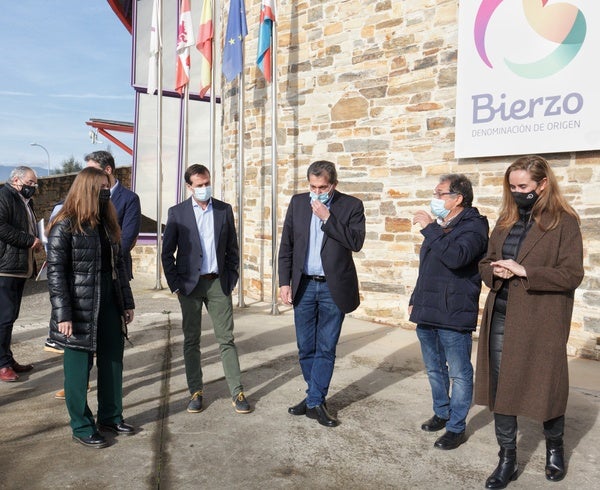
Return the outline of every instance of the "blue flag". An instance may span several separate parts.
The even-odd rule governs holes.
[[[245,9],[244,0],[231,0],[228,18],[222,64],[222,70],[228,82],[232,81],[235,77],[241,73],[243,68],[243,40],[247,33],[246,14]]]

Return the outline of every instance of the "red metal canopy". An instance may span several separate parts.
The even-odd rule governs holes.
[[[116,121],[100,119],[91,119],[85,123],[98,131],[102,135],[115,144],[130,155],[133,155],[133,150],[115,136],[109,133],[109,131],[113,131],[134,134],[134,124],[129,122]]]
[[[121,21],[130,34],[132,34],[132,0],[107,0],[110,6],[117,16]]]

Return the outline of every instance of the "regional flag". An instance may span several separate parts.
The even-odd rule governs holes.
[[[181,0],[178,30],[178,37],[176,50],[177,60],[175,90],[180,94],[182,93],[184,88],[189,83],[190,61],[190,52],[189,48],[194,45],[194,40],[190,4],[189,0]]]
[[[149,56],[147,88],[147,93],[152,95],[158,89],[158,55],[161,43],[161,39],[158,22],[158,4],[159,0],[153,0],[153,5],[151,22]]]
[[[212,67],[212,44],[214,35],[213,26],[212,0],[204,0],[199,29],[196,47],[202,54],[201,69],[201,79],[199,96],[203,97],[211,87]]]
[[[225,39],[225,44],[223,52],[222,71],[228,81],[232,81],[243,69],[243,40],[247,33],[246,15],[245,10],[244,0],[231,0]]]
[[[272,71],[271,67],[272,45],[272,33],[275,21],[275,9],[274,0],[262,0],[259,29],[258,44],[257,65],[262,72],[267,82],[271,82],[271,75]]]

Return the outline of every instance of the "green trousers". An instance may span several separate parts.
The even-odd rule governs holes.
[[[224,295],[219,279],[200,279],[195,289],[187,297],[179,293],[178,297],[182,311],[182,328],[184,336],[184,344],[183,348],[186,377],[190,393],[192,394],[203,389],[203,377],[201,365],[200,339],[201,335],[202,313],[202,306],[205,305],[213,323],[214,333],[219,346],[221,359],[225,376],[232,397],[237,395],[243,390],[241,382],[241,375],[238,355],[234,340],[233,330],[234,326],[231,295]]]
[[[97,375],[98,423],[118,423],[122,421],[122,383],[124,340],[121,328],[121,318],[116,304],[112,280],[110,273],[103,273],[101,283],[101,293],[97,332],[97,346],[96,355]],[[64,348],[64,384],[66,404],[70,418],[70,425],[75,436],[80,437],[87,437],[97,432],[95,421],[87,402],[87,392],[89,380],[89,372],[93,364],[93,352]]]

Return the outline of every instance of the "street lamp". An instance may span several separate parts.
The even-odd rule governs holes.
[[[47,157],[48,175],[49,177],[50,175],[50,159],[48,150],[42,145],[34,142],[35,143],[30,143],[30,146],[36,146],[42,148],[46,153]]]

